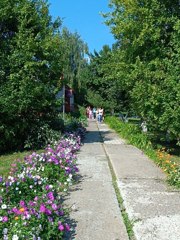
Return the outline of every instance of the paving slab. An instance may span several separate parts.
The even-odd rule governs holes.
[[[69,240],[129,240],[128,235],[122,218],[117,199],[112,183],[112,179],[108,163],[108,159],[104,150],[102,140],[96,122],[92,121],[87,129],[87,133],[82,147],[78,155],[79,179],[79,183],[72,187],[72,190],[68,196],[66,196],[66,202],[68,206],[73,206],[73,209],[70,214],[71,221],[74,227],[66,238]]]
[[[134,155],[131,153],[127,153],[125,154],[119,149],[120,152],[118,154],[118,150],[113,152],[115,153],[113,154],[109,154],[109,152],[107,148],[106,147],[107,153],[108,155],[111,160],[114,170],[118,179],[125,178],[136,178],[143,179],[141,178],[150,179],[150,178],[157,179],[166,179],[166,177],[160,168],[159,168],[150,160],[147,157],[140,154],[139,155],[135,153]]]
[[[135,240],[180,240],[180,192],[167,185],[166,181],[166,176],[156,164],[146,156],[142,151],[135,147],[127,144],[125,140],[120,138],[118,134],[103,123],[99,124],[91,120],[87,129],[87,134],[82,147],[78,155],[78,163],[80,171],[79,182],[72,189],[66,200],[68,205],[73,205],[73,210],[71,213],[72,224],[75,225],[67,239],[68,240],[129,240],[127,232],[123,222],[114,189],[113,188],[111,175],[108,164],[108,159],[111,163],[117,179],[117,184],[122,197],[124,201],[123,204],[130,220],[134,223],[133,228]]]
[[[176,190],[168,185],[166,182],[166,176],[159,167],[156,166],[154,162],[144,155],[142,151],[130,145],[127,145],[124,140],[124,144],[120,144],[114,144],[113,137],[117,140],[117,135],[113,130],[111,135],[110,131],[112,131],[106,126],[98,125],[99,130],[105,140],[109,137],[109,141],[108,145],[104,140],[104,147],[113,167],[117,180],[119,190],[124,201],[123,203],[130,220],[134,222],[133,230],[136,240],[180,240],[180,191]],[[106,131],[102,130],[106,128]]]

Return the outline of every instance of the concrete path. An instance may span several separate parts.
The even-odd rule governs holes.
[[[169,187],[165,182],[165,174],[150,160],[138,149],[128,144],[105,124],[98,124],[93,120],[89,121],[88,132],[85,139],[84,144],[78,156],[78,160],[80,171],[80,182],[75,186],[67,199],[67,204],[73,205],[74,209],[71,214],[72,224],[74,224],[75,230],[67,239],[71,240],[127,240],[129,239],[124,225],[112,183],[111,173],[108,164],[108,158],[113,167],[117,180],[118,187],[124,202],[123,204],[125,208],[130,220],[134,222],[134,236],[136,240],[180,240],[180,192]]]

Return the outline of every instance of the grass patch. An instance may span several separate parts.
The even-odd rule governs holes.
[[[2,155],[0,155],[0,176],[8,176],[9,172],[11,168],[11,164],[12,164],[18,159],[23,160],[25,156],[29,155],[34,151],[24,151],[22,152],[18,152],[10,153]],[[38,153],[42,152],[44,150],[37,150],[39,151],[35,151]]]

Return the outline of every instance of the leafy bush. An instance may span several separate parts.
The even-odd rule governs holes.
[[[51,144],[53,142],[60,139],[61,134],[61,133],[62,132],[51,129],[49,125],[45,123],[41,126],[35,125],[32,127],[30,132],[29,135],[25,141],[24,149],[39,149],[47,145],[47,144]]]

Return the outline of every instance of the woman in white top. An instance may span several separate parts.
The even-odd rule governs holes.
[[[99,117],[99,122],[102,122],[103,118],[103,109],[101,108],[99,108],[99,115],[98,113]]]

